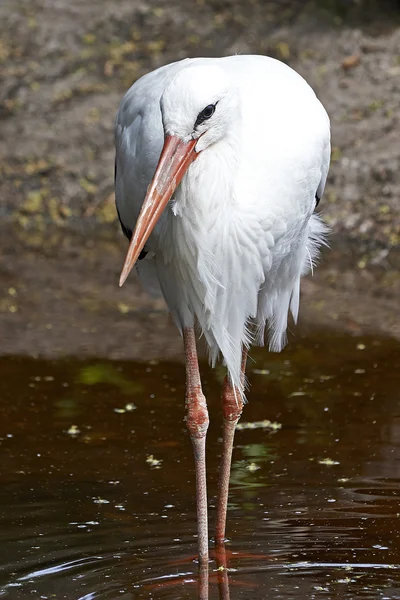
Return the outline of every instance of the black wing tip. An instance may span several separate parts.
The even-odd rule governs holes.
[[[121,227],[122,231],[125,236],[130,241],[132,237],[133,233],[133,232],[130,228],[126,227],[122,221],[118,208],[117,204],[116,206],[117,212]],[[138,260],[141,260],[145,258],[148,253],[145,249],[144,249],[143,248],[139,255]],[[115,179],[116,181],[117,173],[117,163],[115,159],[115,161],[114,181]]]
[[[125,236],[130,241],[131,241],[133,233],[131,229],[125,226],[120,217],[118,209],[117,210],[117,211],[122,231]],[[145,248],[143,249],[142,249],[139,255],[138,260],[141,260],[145,258],[148,253],[148,252]]]
[[[130,241],[132,237],[133,233],[131,229],[125,226],[122,220],[117,206],[117,212],[120,223],[121,228],[126,238]]]

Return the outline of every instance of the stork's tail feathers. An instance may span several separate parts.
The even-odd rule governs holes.
[[[330,228],[322,221],[318,215],[314,214],[310,219],[303,244],[299,246],[295,255],[291,254],[284,258],[273,276],[267,277],[265,285],[260,292],[258,314],[257,313],[255,344],[264,345],[266,325],[268,334],[269,350],[277,352],[281,351],[287,342],[287,326],[289,309],[296,324],[298,317],[300,293],[300,280],[302,276],[312,271],[318,260],[321,246],[327,246],[327,236]]]

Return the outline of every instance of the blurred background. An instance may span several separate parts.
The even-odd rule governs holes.
[[[114,155],[113,140],[114,116],[123,93],[141,75],[164,64],[190,56],[217,56],[235,53],[263,53],[283,60],[300,72],[315,89],[331,117],[333,146],[331,171],[320,211],[332,228],[331,249],[314,279],[303,287],[311,296],[302,316],[344,327],[373,327],[399,334],[398,320],[391,317],[399,290],[400,186],[399,106],[400,102],[400,10],[397,0],[277,0],[273,1],[201,0],[191,3],[154,1],[142,2],[101,0],[82,2],[78,0],[3,0],[0,5],[0,113],[1,123],[0,150],[1,277],[0,324],[4,333],[1,351],[49,353],[94,352],[126,356],[133,352],[128,341],[112,346],[94,331],[99,318],[112,324],[117,336],[131,335],[135,313],[148,306],[158,311],[162,304],[148,304],[133,280],[121,291],[115,285],[127,244],[120,234],[114,205],[113,186]],[[155,342],[145,334],[140,353]]]

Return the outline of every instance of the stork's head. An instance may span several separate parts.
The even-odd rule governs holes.
[[[200,153],[224,138],[237,117],[239,105],[237,92],[226,72],[222,68],[204,64],[191,65],[180,71],[167,84],[161,97],[160,102],[164,131],[164,144],[156,170],[143,203],[130,244],[120,279],[120,286],[124,283],[160,216],[190,165]]]
[[[197,154],[207,147],[223,138],[235,118],[238,106],[236,90],[226,72],[222,69],[215,66],[196,63],[180,71],[167,85],[162,95],[160,104],[165,134],[176,137],[185,142],[196,139],[195,150]]]

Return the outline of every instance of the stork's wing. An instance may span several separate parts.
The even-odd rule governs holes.
[[[188,62],[182,61],[161,68],[142,77],[128,90],[121,103],[116,117],[115,132],[116,157],[115,162],[115,189],[116,205],[123,232],[128,238],[132,235],[147,188],[151,181],[162,149],[164,138],[160,107],[160,99],[167,81]],[[151,248],[152,236],[146,246]],[[153,235],[158,235],[156,229]]]

